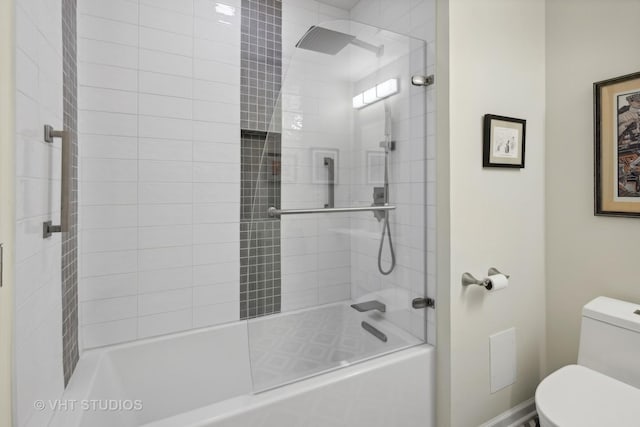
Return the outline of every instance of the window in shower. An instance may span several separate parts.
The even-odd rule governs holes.
[[[425,125],[425,87],[411,85],[411,74],[423,74],[426,69],[425,42],[374,27],[346,20],[337,20],[309,28],[298,27],[296,35],[283,34],[283,79],[275,110],[281,112],[271,119],[266,138],[278,138],[279,146],[277,161],[270,158],[270,144],[263,144],[255,155],[262,159],[257,175],[265,181],[251,190],[253,217],[277,222],[280,235],[280,313],[248,320],[249,342],[254,391],[261,391],[323,372],[423,343],[425,339],[425,310],[412,308],[412,299],[425,296]],[[278,200],[269,199],[267,180],[277,176],[280,192]],[[269,277],[269,262],[255,264],[257,277]]]

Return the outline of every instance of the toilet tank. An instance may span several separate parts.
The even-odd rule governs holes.
[[[587,304],[583,307],[578,364],[582,365],[624,382],[640,389],[640,304],[636,304],[606,297],[598,297]]]

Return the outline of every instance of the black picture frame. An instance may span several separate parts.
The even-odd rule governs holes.
[[[593,83],[594,109],[594,216],[640,217],[640,71]]]
[[[504,168],[525,168],[526,120],[522,119],[491,114],[485,114],[483,122],[483,167]]]

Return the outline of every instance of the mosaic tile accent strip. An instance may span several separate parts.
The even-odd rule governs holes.
[[[277,0],[242,0],[241,35],[241,196],[240,251],[240,319],[250,318],[281,312],[280,220],[268,217],[268,208],[272,206],[279,208],[281,191],[280,176],[281,138],[280,131],[281,116],[278,98],[281,86],[282,72],[282,3]]]
[[[241,129],[279,132],[281,126],[280,113],[277,103],[281,87],[282,67],[282,3],[278,0],[242,0],[241,37]],[[269,128],[272,122],[274,127]]]
[[[77,262],[78,254],[78,182],[77,91],[77,49],[76,0],[62,0],[63,70],[63,92],[64,130],[69,132],[72,150],[72,189],[70,202],[71,218],[69,231],[62,234],[62,316],[63,364],[64,382],[66,387],[79,359],[78,342],[78,268]]]

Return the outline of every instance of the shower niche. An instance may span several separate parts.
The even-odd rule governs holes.
[[[345,19],[314,25],[282,39],[282,82],[265,137],[279,140],[277,157],[272,156],[275,148],[266,143],[258,156],[263,184],[254,187],[250,195],[252,218],[272,221],[277,227],[280,242],[272,262],[257,262],[255,272],[262,277],[279,276],[278,309],[266,316],[248,316],[249,344],[254,390],[259,391],[425,342],[426,310],[412,308],[411,300],[426,297],[426,219],[425,86],[412,85],[412,76],[426,74],[426,42]],[[258,220],[248,222],[259,247]],[[275,187],[279,197],[270,199]]]

